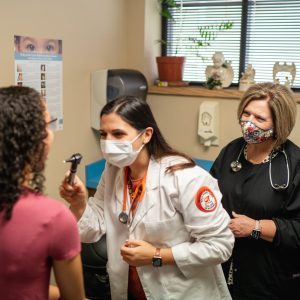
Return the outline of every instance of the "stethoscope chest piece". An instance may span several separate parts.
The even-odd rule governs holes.
[[[233,161],[230,165],[231,169],[235,172],[237,172],[241,170],[242,168],[242,164],[237,160]]]
[[[119,215],[119,221],[124,224],[127,224],[128,220],[128,216],[127,213],[123,212],[122,211]]]

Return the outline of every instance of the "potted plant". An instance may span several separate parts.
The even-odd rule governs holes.
[[[216,40],[219,32],[229,30],[233,28],[233,22],[231,21],[222,21],[218,24],[214,24],[210,25],[200,26],[196,29],[198,29],[197,36],[195,37],[188,37],[188,39],[192,44],[194,49],[195,49],[197,56],[201,58],[203,62],[207,60],[207,58],[202,55],[201,50],[210,47],[212,42]]]
[[[156,58],[158,68],[159,78],[160,81],[165,81],[173,83],[173,85],[182,85],[183,74],[186,57],[178,55],[178,49],[183,49],[182,45],[184,45],[193,51],[195,51],[197,56],[201,57],[202,61],[206,61],[208,59],[202,56],[201,50],[205,49],[211,46],[211,43],[216,40],[219,32],[231,29],[233,28],[233,21],[222,21],[217,24],[198,26],[196,31],[196,35],[179,37],[175,46],[175,55],[171,56],[160,56]],[[178,9],[180,13],[179,24],[183,23],[180,18],[183,18],[183,4],[181,0],[179,5],[177,0],[158,0],[161,6],[161,14],[163,22],[175,22],[175,21],[171,13]],[[166,39],[158,40],[164,48],[167,44]],[[178,32],[182,32],[181,27]]]
[[[184,68],[185,58],[184,56],[158,56],[160,57],[156,57],[157,67],[158,67],[159,81],[166,82],[173,82],[173,84],[178,83],[178,86],[182,81]]]
[[[182,82],[185,59],[185,56],[177,56],[177,50],[175,56],[160,56],[156,57],[157,67],[158,67],[159,81],[166,82],[178,82],[176,83]],[[170,9],[181,9],[182,6],[177,4],[175,0],[158,0],[161,6],[161,11],[162,21],[165,22],[168,20],[174,21],[172,14]],[[162,47],[166,47],[166,40],[162,39],[158,41],[161,43]]]

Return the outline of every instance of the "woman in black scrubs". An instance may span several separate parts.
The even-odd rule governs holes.
[[[234,249],[231,258],[222,266],[230,290],[234,300],[270,300],[299,299],[300,293],[300,149],[287,138],[295,125],[296,105],[292,92],[282,85],[270,83],[252,85],[245,93],[239,105],[237,113],[243,136],[229,143],[221,152],[212,166],[211,173],[219,182],[220,189],[223,195],[222,204],[232,218],[229,226],[236,238]]]

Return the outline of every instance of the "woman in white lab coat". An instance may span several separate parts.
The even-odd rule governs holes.
[[[234,236],[228,228],[229,217],[221,205],[221,194],[216,180],[198,166],[187,156],[172,149],[163,137],[146,102],[134,97],[124,97],[108,103],[102,110],[100,119],[101,150],[107,163],[95,195],[87,201],[87,192],[82,182],[76,177],[73,187],[64,180],[60,188],[60,195],[71,204],[70,208],[77,218],[82,242],[96,242],[106,233],[108,257],[107,269],[109,273],[112,299],[199,299],[216,300],[231,299],[227,287],[220,265],[230,257],[234,242]]]

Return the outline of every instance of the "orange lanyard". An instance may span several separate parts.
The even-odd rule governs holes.
[[[146,175],[145,175],[142,180],[141,184],[138,185],[131,196],[134,202],[135,201],[141,202],[145,193],[146,189]],[[126,167],[124,173],[124,182],[123,199],[123,203],[122,212],[125,213],[126,211],[127,201],[127,197],[129,173],[129,167]],[[131,209],[130,207],[129,214],[130,214]]]

